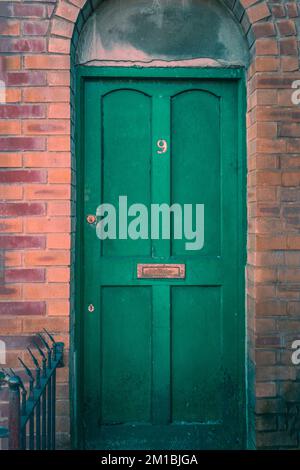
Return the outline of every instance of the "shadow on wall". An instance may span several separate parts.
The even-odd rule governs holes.
[[[249,62],[249,53],[247,44],[240,26],[226,7],[218,0],[129,0],[125,2],[120,0],[103,0],[97,9],[87,21],[80,35],[77,51],[77,64],[95,65],[100,61],[118,61],[151,62],[157,60],[171,61],[193,59],[213,59],[204,63],[198,62],[194,65],[242,65],[247,66]]]

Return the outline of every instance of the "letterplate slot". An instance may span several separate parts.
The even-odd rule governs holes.
[[[137,277],[140,278],[174,279],[185,279],[185,264],[137,264]]]

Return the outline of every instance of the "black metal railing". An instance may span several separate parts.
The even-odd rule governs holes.
[[[38,335],[41,345],[34,342],[34,345],[39,356],[39,361],[30,348],[27,348],[34,366],[34,372],[29,368],[21,358],[18,358],[29,381],[29,386],[26,388],[22,379],[13,369],[2,369],[3,373],[2,381],[8,385],[8,428],[0,428],[0,438],[8,438],[8,450],[55,450],[56,420],[56,369],[63,366],[63,359],[64,343],[60,342],[56,342],[51,334],[44,330],[45,333]],[[45,338],[45,334],[51,340],[51,347]]]

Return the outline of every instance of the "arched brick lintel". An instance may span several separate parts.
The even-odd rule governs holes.
[[[49,52],[54,53],[72,53],[76,47],[77,43],[78,37],[85,22],[102,0],[59,0],[53,14],[50,28]],[[272,13],[266,1],[248,0],[222,0],[222,3],[229,9],[240,24],[243,31],[246,37],[249,48],[252,53],[255,41],[261,37],[276,37],[276,31],[272,19]]]

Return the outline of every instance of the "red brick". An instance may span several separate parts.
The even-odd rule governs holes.
[[[23,182],[34,183],[40,183],[46,181],[46,172],[43,170],[0,170],[0,183],[19,183]]]
[[[279,50],[281,55],[297,55],[298,53],[297,39],[295,38],[289,38],[287,39],[281,39],[279,42]]]
[[[278,54],[278,44],[276,40],[274,39],[262,38],[257,40],[255,44],[256,50],[256,54],[259,55],[265,56]]]
[[[51,29],[52,34],[65,37],[71,38],[73,33],[74,25],[68,21],[63,20],[65,19],[59,18],[54,18],[52,22],[52,31]]]
[[[296,29],[294,21],[290,20],[281,20],[277,22],[277,27],[281,36],[287,36],[296,35]]]
[[[283,124],[279,124],[278,136],[283,137],[300,137],[300,123],[281,123]]]
[[[9,72],[7,75],[7,84],[10,86],[15,86],[30,85],[28,86],[36,85],[40,86],[42,85],[46,85],[46,72],[35,71],[25,72],[21,71],[23,72]]]
[[[70,124],[69,120],[55,119],[50,119],[48,120],[28,120],[24,122],[23,130],[25,134],[42,135],[52,135],[50,134],[56,135],[61,134],[65,135],[70,133]]]
[[[0,118],[8,119],[11,118],[40,118],[45,117],[46,113],[46,106],[38,104],[30,105],[17,105],[11,104],[9,105],[4,105],[0,106]]]
[[[58,6],[56,13],[57,16],[61,17],[73,22],[76,20],[79,12],[79,8],[63,1],[61,1]]]
[[[45,215],[45,204],[41,203],[27,203],[0,203],[0,215],[6,217],[10,216],[41,215]]]
[[[0,137],[0,151],[17,151],[43,150],[45,149],[45,137],[21,137]]]
[[[287,12],[290,18],[294,18],[298,17],[299,12],[298,11],[298,7],[296,2],[290,2],[286,4],[286,6]]]
[[[14,4],[13,5],[13,16],[23,18],[41,18],[45,17],[46,13],[45,6],[41,5],[22,4],[18,4],[16,3]]]
[[[282,182],[283,186],[299,186],[300,184],[300,172],[286,172],[282,174]]]
[[[5,318],[1,317],[1,303],[0,305],[0,330],[2,335],[11,335],[15,333],[20,333],[22,326],[21,320],[20,319],[12,318]],[[3,302],[2,302],[3,305],[5,303]],[[9,302],[10,304],[13,302]],[[2,390],[3,394],[4,390]]]
[[[39,38],[29,39],[25,39],[17,38],[19,39],[11,38],[0,38],[0,52],[8,53],[19,52],[33,52],[40,53],[46,51],[46,40]]]
[[[0,20],[0,35],[7,36],[19,36],[20,34],[20,23],[19,21],[9,20],[2,18]]]
[[[45,279],[45,270],[40,268],[32,269],[27,269],[24,268],[20,269],[6,269],[5,272],[5,283],[34,282],[43,282]]]
[[[266,2],[254,5],[247,9],[247,13],[250,21],[252,23],[254,23],[258,21],[269,17],[270,15],[270,11],[266,3],[264,3]]]
[[[275,397],[276,395],[276,384],[273,382],[261,382],[256,385],[256,397],[260,398],[263,397]]]
[[[11,315],[15,316],[36,315],[44,315],[46,311],[46,306],[45,302],[0,302],[0,315]],[[20,329],[16,329],[16,333],[20,331]],[[3,330],[1,329],[1,330],[3,334]],[[1,322],[0,325],[1,327]]]
[[[261,22],[253,25],[252,29],[253,29],[254,36],[258,39],[259,38],[263,38],[276,36],[276,34],[275,27],[273,23]]]
[[[37,248],[45,248],[45,240],[44,236],[29,236],[27,235],[23,236],[19,236],[15,235],[16,236],[0,236],[0,248],[5,249],[14,249]]]
[[[49,21],[47,20],[40,21],[37,20],[33,21],[24,21],[23,24],[23,33],[24,35],[35,36],[45,36],[47,33],[49,26]]]

